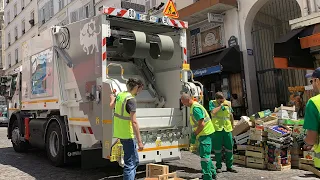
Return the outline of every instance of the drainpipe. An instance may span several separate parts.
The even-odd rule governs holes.
[[[238,42],[240,49],[241,50],[242,50],[242,46],[241,33],[240,17],[240,0],[237,0],[237,14],[238,18],[237,16],[238,31],[239,37],[238,38]]]
[[[308,9],[309,11],[308,6],[308,0],[302,0],[302,15],[303,17],[308,15],[309,14]]]
[[[311,14],[315,12],[316,11],[315,2],[314,0],[310,0],[308,1],[309,7],[309,13]]]

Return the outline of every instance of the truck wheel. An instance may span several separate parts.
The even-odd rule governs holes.
[[[60,128],[59,124],[57,122],[53,122],[49,125],[48,130],[46,137],[46,149],[47,155],[51,162],[54,166],[62,166],[64,163],[64,149],[62,143],[62,131]]]
[[[12,136],[11,140],[13,147],[16,152],[26,152],[28,148],[28,146],[27,142],[21,141],[20,134],[21,130],[19,129],[18,122],[16,119],[13,123],[12,129],[11,134],[12,132]]]

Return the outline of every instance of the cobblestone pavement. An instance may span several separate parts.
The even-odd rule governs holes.
[[[101,180],[105,180],[114,179],[112,180],[122,179],[121,173],[121,169],[114,167],[102,168],[87,170],[81,170],[79,165],[75,164],[62,168],[53,167],[47,160],[45,152],[39,151],[33,151],[21,154],[14,152],[10,142],[6,136],[6,127],[0,127],[0,180],[31,180],[35,179],[44,180]],[[282,172],[273,172],[262,170],[258,170],[236,166],[234,167],[240,172],[236,174],[224,172],[218,175],[218,179],[225,180],[251,180],[270,179],[281,180],[285,179],[300,180],[309,180],[318,179],[309,172],[297,170],[290,170]],[[200,163],[199,164],[200,159],[196,156],[187,152],[183,152],[183,159],[179,161],[173,161],[169,163],[170,167],[170,171],[177,171],[179,176],[186,179],[195,178],[201,178]],[[138,170],[138,180],[143,180],[145,173],[143,167]]]

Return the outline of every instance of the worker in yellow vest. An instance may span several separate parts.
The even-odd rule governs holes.
[[[313,73],[309,74],[306,75],[307,78],[311,78],[310,83],[312,84],[313,88],[317,95],[309,99],[306,106],[304,119],[304,123],[303,128],[307,130],[306,136],[304,140],[305,144],[304,146],[305,150],[310,150],[313,148],[315,153],[314,158],[314,165],[319,171],[320,169],[320,145],[319,141],[320,129],[320,68],[317,68]]]
[[[190,143],[194,145],[197,139],[199,142],[199,151],[198,149],[201,159],[201,165],[202,169],[203,177],[204,180],[209,180],[216,179],[216,172],[210,156],[211,154],[212,145],[212,141],[211,137],[214,132],[214,128],[211,121],[210,117],[206,110],[202,105],[197,102],[193,101],[192,96],[191,98],[189,94],[183,93],[181,97],[181,101],[184,106],[189,107],[190,107],[190,123],[192,127],[193,132],[191,136]]]
[[[217,92],[215,95],[215,100],[211,100],[209,103],[209,110],[211,113],[212,122],[215,129],[215,133],[214,133],[212,138],[214,143],[213,147],[215,154],[217,173],[221,173],[222,172],[221,167],[222,169],[222,148],[224,145],[226,156],[226,161],[227,171],[235,173],[237,173],[237,172],[233,167],[233,140],[232,136],[233,124],[233,117],[232,113],[231,102],[226,100],[222,92]]]
[[[134,139],[135,138],[137,139],[138,145],[139,150],[143,150],[144,146],[141,139],[139,127],[138,123],[136,119],[136,103],[135,96],[140,93],[143,88],[143,84],[141,80],[133,78],[129,78],[127,82],[127,91],[119,93],[116,98],[112,93],[110,99],[110,106],[112,109],[115,108],[114,112],[113,125],[114,130],[113,135],[114,138],[119,138],[121,143],[123,147],[124,155],[124,167],[123,174],[124,180],[134,180],[136,173],[136,169],[139,163],[138,152],[137,153],[136,143]]]

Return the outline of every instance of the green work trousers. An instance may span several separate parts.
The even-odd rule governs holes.
[[[222,148],[224,145],[225,149],[226,164],[227,168],[232,168],[233,162],[233,143],[232,134],[231,132],[227,132],[224,130],[220,131],[215,131],[212,136],[214,152],[215,152],[216,165],[217,169],[221,169],[222,167]]]
[[[199,152],[201,159],[201,164],[203,176],[203,180],[212,180],[212,175],[216,175],[216,171],[214,167],[213,163],[211,159],[212,141],[212,135],[208,135],[206,136],[200,136],[199,139]]]

